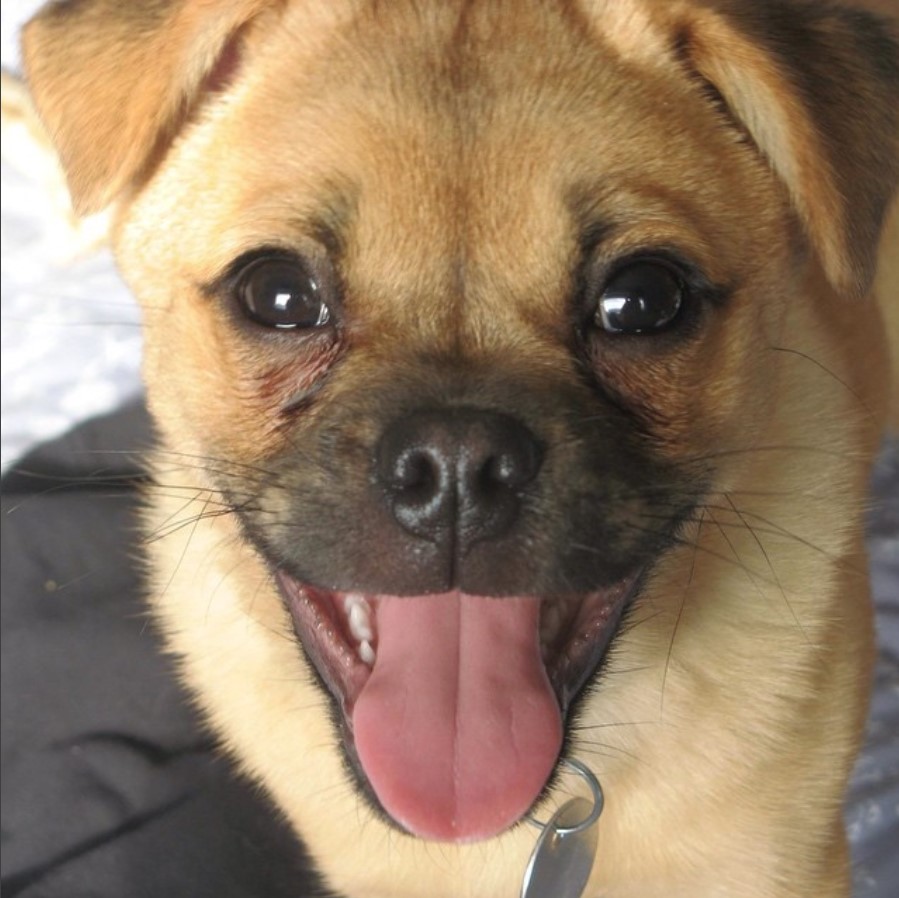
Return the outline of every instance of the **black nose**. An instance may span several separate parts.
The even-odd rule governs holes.
[[[507,532],[518,517],[523,488],[537,476],[542,460],[542,450],[534,434],[516,418],[496,412],[471,408],[454,408],[438,411],[427,410],[413,413],[387,427],[377,451],[377,475],[395,519],[409,534],[440,545],[459,558],[476,542],[496,538]]]

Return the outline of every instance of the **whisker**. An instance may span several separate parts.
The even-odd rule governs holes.
[[[625,756],[637,762],[643,761],[638,755],[630,751],[619,746],[615,746],[604,743],[593,743],[578,746],[578,751],[604,758],[616,758],[620,756]]]
[[[810,446],[799,444],[773,444],[747,447],[737,447],[722,449],[689,457],[688,462],[705,462],[722,458],[759,453],[771,453],[784,452],[807,453],[813,455],[820,455],[841,460],[857,460],[861,455],[857,452],[836,450],[820,446]]]
[[[200,489],[191,489],[192,495],[188,496],[181,506],[170,514],[154,528],[154,532],[160,532],[171,522],[182,515],[191,505],[200,500],[201,496],[206,492],[207,504],[213,503],[211,491]],[[166,498],[181,499],[185,497],[174,492],[170,493],[161,493],[157,494]],[[230,505],[223,502],[215,502],[221,508],[226,508],[230,509]]]
[[[793,619],[795,624],[802,634],[807,644],[811,644],[809,637],[787,596],[781,581],[770,559],[769,554],[761,540],[755,531],[748,523],[727,494],[724,495],[734,512],[738,515],[753,538],[764,558],[768,567],[774,578],[784,601]]]
[[[659,715],[661,721],[664,717],[664,706],[667,681],[677,635],[681,622],[690,588],[692,584],[695,572],[697,551],[705,519],[706,512],[703,507],[698,525],[696,540],[694,544],[689,575],[681,595],[681,599],[675,619],[667,651],[660,690],[659,707]]]
[[[159,528],[144,538],[144,543],[149,545],[173,535],[186,527],[193,525],[194,529],[202,521],[232,514],[234,509],[217,509],[219,510],[204,511],[180,521],[176,522],[165,528]],[[186,550],[186,546],[181,556],[182,561]]]
[[[599,729],[650,725],[654,726],[658,725],[658,720],[644,720],[642,721],[617,721],[586,725],[577,723],[571,725],[570,729],[574,732],[587,731]]]
[[[756,580],[752,570],[742,560],[733,542],[730,538],[722,525],[706,506],[706,509],[709,513],[709,518],[715,526],[721,536],[727,544],[734,558],[740,561],[740,566],[744,572],[749,578],[756,591],[763,600],[767,600],[767,598]],[[768,585],[776,585],[770,581]],[[746,529],[744,525],[741,529]]]
[[[184,486],[173,484],[164,484],[152,490],[155,497],[171,499],[183,499],[187,493],[192,493],[183,507],[185,507],[193,501],[198,501],[202,494],[207,494],[210,503],[222,507],[233,508],[232,504],[225,499],[217,500],[212,498],[216,493],[221,494],[221,491],[212,489]],[[174,512],[170,517],[178,513]]]
[[[67,483],[48,488],[39,492],[26,495],[23,499],[6,509],[6,514],[10,515],[50,495],[62,492],[73,491],[79,488],[71,483]],[[101,487],[105,485],[111,488],[107,491],[96,490],[96,498],[127,500],[130,492],[124,488],[120,488],[114,483],[110,484],[100,481],[96,486]]]
[[[140,477],[133,472],[121,472],[107,471],[101,468],[95,471],[78,474],[53,473],[45,471],[35,470],[13,466],[9,472],[31,479],[52,481],[55,485],[64,487],[73,484],[82,484],[89,485],[107,483],[116,483],[120,482],[131,483]]]
[[[164,449],[154,449],[154,455],[170,456],[174,459],[185,458],[195,461],[204,462],[213,462],[231,468],[257,473],[267,477],[273,476],[273,472],[263,467],[253,464],[233,460],[217,456],[188,453],[162,448]]]
[[[667,534],[666,539],[676,545],[693,548],[699,553],[735,567],[741,570],[745,570],[745,565],[732,557],[674,534]],[[623,525],[638,533],[647,534],[656,538],[663,536],[662,532],[648,528],[641,527],[631,521],[626,521]],[[572,547],[595,554],[601,554],[602,550],[597,547],[580,543],[571,543]]]
[[[772,351],[777,352],[794,355],[813,364],[836,381],[841,386],[857,401],[860,406],[872,420],[876,420],[876,417],[871,409],[867,404],[864,399],[854,388],[826,366],[812,356],[795,348],[776,346],[773,345],[769,347]]]
[[[741,517],[749,517],[760,521],[767,526],[750,528],[747,522],[717,521],[715,525],[721,528],[753,529],[758,533],[771,536],[781,536],[795,541],[807,548],[822,555],[843,570],[859,574],[865,573],[865,569],[860,568],[840,556],[833,553],[761,515],[749,511],[732,509],[722,505],[707,503],[703,503],[702,507],[712,511],[720,511],[728,514],[733,511]],[[649,512],[642,512],[641,516],[647,519],[665,521],[670,520],[667,516],[659,514],[655,515]],[[671,507],[678,507],[672,504]]]
[[[205,506],[204,510],[191,521],[184,522],[184,525],[178,527],[179,531],[184,526],[189,526],[192,522],[193,526],[191,533],[185,541],[178,559],[166,584],[160,595],[166,595],[183,563],[185,558],[192,538],[201,520],[206,517]],[[162,537],[158,535],[145,541],[149,542],[153,542]],[[209,514],[215,515],[215,516],[227,513],[222,511],[216,511]]]

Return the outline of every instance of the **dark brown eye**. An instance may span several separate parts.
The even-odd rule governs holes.
[[[264,326],[281,329],[311,329],[326,326],[331,319],[331,311],[321,296],[321,287],[313,275],[297,259],[261,258],[252,262],[240,273],[236,288],[238,301],[246,315],[254,321]]]
[[[610,334],[650,334],[663,330],[674,322],[681,310],[686,298],[685,288],[681,279],[667,266],[658,262],[640,261],[629,265],[616,272],[606,284],[600,295],[593,321],[596,327]]]

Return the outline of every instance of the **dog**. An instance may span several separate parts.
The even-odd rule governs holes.
[[[45,7],[23,35],[26,78],[81,215],[108,209],[117,261],[144,308],[146,395],[160,435],[146,511],[149,604],[184,679],[228,753],[274,798],[336,893],[360,898],[516,895],[542,822],[577,788],[560,761],[585,763],[605,792],[595,862],[582,895],[612,898],[848,896],[850,871],[840,806],[864,723],[874,649],[862,524],[867,478],[889,410],[889,338],[897,338],[896,289],[873,290],[878,252],[895,257],[895,236],[882,238],[899,169],[899,53],[893,24],[869,9],[795,0],[629,0],[414,2],[224,0],[135,4],[88,0]]]

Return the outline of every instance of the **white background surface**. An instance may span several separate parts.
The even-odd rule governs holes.
[[[4,468],[30,445],[64,431],[75,422],[113,408],[139,391],[140,342],[136,304],[119,278],[109,252],[98,252],[73,262],[65,258],[70,247],[62,237],[59,213],[36,175],[21,158],[16,169],[4,159],[0,173],[0,247],[2,254],[0,275],[0,415],[2,426],[2,464]],[[2,65],[8,70],[19,71],[18,30],[39,3],[34,0],[3,0],[0,12],[2,23]]]

